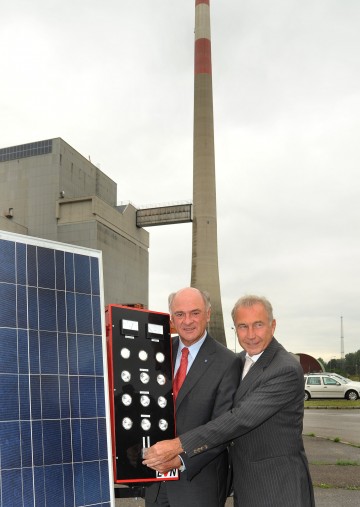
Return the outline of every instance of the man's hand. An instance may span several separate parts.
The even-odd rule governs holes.
[[[149,467],[163,474],[168,472],[171,470],[179,468],[183,465],[180,458],[177,454],[177,456],[171,460],[165,462],[156,466],[157,467]]]
[[[179,437],[174,439],[172,440],[167,440],[161,441],[157,443],[153,446],[147,449],[143,449],[144,460],[143,464],[151,468],[159,470],[158,466],[163,464],[172,460],[179,455],[183,451]]]

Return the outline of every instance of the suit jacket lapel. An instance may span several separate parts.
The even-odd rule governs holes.
[[[196,357],[191,367],[179,392],[176,401],[176,408],[178,409],[181,403],[194,386],[199,380],[203,375],[205,371],[209,368],[215,357],[215,348],[213,340],[208,334]]]
[[[253,383],[254,379],[259,378],[263,374],[264,370],[268,367],[272,360],[277,349],[278,345],[277,339],[273,338],[268,347],[264,351],[260,357],[250,369],[246,376],[241,380],[239,388],[236,395],[237,399],[243,396],[243,395],[249,388]],[[244,365],[246,352],[242,352],[240,355],[242,359]]]

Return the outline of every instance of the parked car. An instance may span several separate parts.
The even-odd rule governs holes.
[[[333,372],[329,372],[323,371],[325,372],[310,372],[305,375],[328,375],[336,379],[341,381],[341,380],[347,383],[354,383],[358,385],[360,385],[360,382],[352,380],[341,375],[337,373]]]
[[[304,397],[305,401],[309,400],[311,398],[345,398],[349,400],[357,400],[360,396],[360,382],[353,382],[349,380],[337,375],[316,373],[317,374],[308,374],[304,375],[305,389]]]
[[[341,381],[342,380],[347,383],[352,383],[360,386],[360,382],[352,380],[348,378],[342,376],[342,375],[335,373],[331,373],[330,375],[334,378],[335,378]]]

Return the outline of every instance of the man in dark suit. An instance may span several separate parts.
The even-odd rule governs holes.
[[[173,340],[174,373],[174,390],[177,434],[184,433],[217,417],[232,408],[233,398],[240,380],[241,362],[237,356],[210,336],[206,330],[210,317],[210,301],[207,294],[194,288],[184,288],[169,296],[169,309],[172,322],[179,336]],[[191,467],[185,454],[182,459],[177,455],[168,464],[170,468],[180,468],[180,479],[176,481],[155,482],[146,488],[145,499],[145,507],[223,507],[226,500],[226,493],[228,466],[228,454],[225,445],[191,460]],[[186,377],[179,389],[178,383],[180,371],[185,368]],[[188,349],[187,364],[182,366],[183,349]]]
[[[269,301],[258,296],[245,296],[236,302],[232,315],[239,341],[244,350],[241,355],[244,365],[243,377],[234,399],[234,408],[216,419],[173,440],[160,442],[149,450],[144,463],[154,468],[165,469],[167,461],[176,453],[185,451],[189,461],[224,442],[230,442],[234,476],[234,505],[242,507],[311,507],[315,505],[311,478],[302,438],[304,399],[304,381],[302,368],[298,361],[279,344],[273,336],[276,324]]]

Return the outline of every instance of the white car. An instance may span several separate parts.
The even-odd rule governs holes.
[[[332,373],[329,375],[341,381],[342,380],[346,383],[352,383],[360,386],[360,382],[351,380],[351,379],[344,377],[336,373]]]
[[[339,376],[335,376],[330,374],[318,374],[310,374],[304,375],[305,387],[304,399],[306,401],[312,398],[345,398],[349,400],[357,400],[360,396],[360,383],[350,381],[347,379],[343,379]]]

